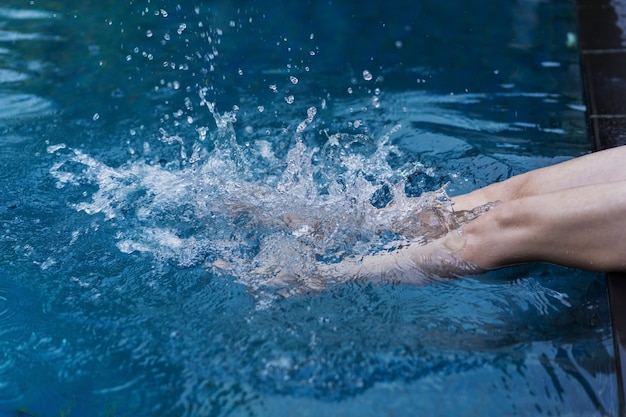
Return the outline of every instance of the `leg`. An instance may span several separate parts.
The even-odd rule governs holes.
[[[443,238],[440,244],[466,261],[486,269],[496,268],[517,263],[534,262],[546,262],[599,271],[626,271],[626,181],[617,181],[604,184],[584,186],[524,197],[499,205],[480,217],[462,227],[458,233],[452,233]]]
[[[457,253],[462,259],[488,269],[524,262],[547,262],[597,271],[626,271],[626,180],[611,183],[573,188],[518,199],[498,206],[462,228],[459,235],[464,242]]]
[[[626,180],[611,183],[573,188],[519,198],[499,205],[457,230],[452,231],[440,239],[425,245],[414,243],[392,252],[365,256],[359,259],[348,260],[332,266],[327,272],[343,281],[351,279],[362,279],[368,281],[387,281],[411,283],[422,283],[434,276],[458,276],[511,265],[532,262],[545,262],[598,271],[626,271]]]
[[[626,180],[626,145],[582,156],[562,163],[528,172],[511,178],[502,182],[493,184],[467,194],[453,198],[455,203],[454,208],[459,211],[466,210],[494,201],[510,201],[518,198],[586,185],[599,184],[609,181],[617,181]]]

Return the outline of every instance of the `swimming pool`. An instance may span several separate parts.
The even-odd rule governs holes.
[[[2,234],[0,240],[0,415],[296,415],[617,415],[615,368],[603,275],[537,264],[420,287],[347,283],[282,299],[249,277],[278,261],[306,269],[314,256],[326,262],[385,243],[373,230],[366,203],[383,206],[399,195],[413,198],[447,184],[447,192],[455,195],[530,169],[580,155],[588,150],[580,88],[573,8],[568,2],[510,1],[487,6],[478,2],[347,2],[302,4],[253,2],[131,1],[113,6],[100,2],[8,1],[0,10],[0,178]],[[320,240],[306,239],[306,229],[279,226],[271,221],[284,212],[331,225]]]

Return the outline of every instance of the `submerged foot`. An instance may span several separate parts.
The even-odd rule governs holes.
[[[335,264],[325,265],[320,268],[331,282],[343,282],[354,280],[376,283],[398,283],[416,285],[423,285],[443,279],[453,278],[465,275],[483,272],[481,268],[464,260],[447,247],[446,237],[426,244],[413,242],[390,252],[384,252],[356,258],[347,259]]]

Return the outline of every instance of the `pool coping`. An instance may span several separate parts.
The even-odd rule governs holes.
[[[626,100],[622,99],[626,96],[626,17],[626,10],[616,10],[620,6],[609,0],[576,0],[576,10],[578,25],[578,37],[582,79],[590,144],[593,151],[626,145]],[[619,416],[626,417],[626,274],[618,273],[608,273],[607,283],[614,341],[618,388]]]

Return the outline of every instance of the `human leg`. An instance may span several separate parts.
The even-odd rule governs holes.
[[[594,184],[600,184],[605,182],[626,180],[626,146],[623,146],[593,153],[576,158],[554,165],[527,172],[498,183],[495,183],[461,196],[454,197],[454,209],[458,211],[467,210],[490,202],[499,201],[505,202],[524,197],[551,192],[564,189]]]
[[[423,283],[435,275],[444,276],[459,276],[512,265],[531,262],[545,262],[598,271],[626,271],[626,181],[616,181],[605,184],[589,185],[519,198],[497,205],[479,217],[433,242],[423,245],[416,242],[395,250],[348,260],[329,267],[325,272],[340,278],[339,281],[355,279],[412,283]]]
[[[616,181],[609,183],[583,186],[523,197],[498,205],[483,215],[443,238],[439,245],[454,253],[464,260],[481,268],[490,269],[524,262],[546,262],[599,271],[626,271],[626,181]]]

